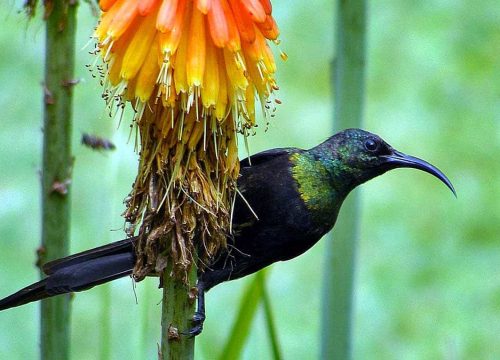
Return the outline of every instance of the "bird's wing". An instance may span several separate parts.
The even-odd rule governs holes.
[[[49,275],[62,268],[81,263],[86,262],[89,260],[103,257],[107,255],[130,252],[132,253],[136,238],[134,237],[98,247],[72,255],[46,263],[42,268],[45,274]]]
[[[240,161],[240,167],[246,167],[258,165],[271,160],[277,157],[288,154],[292,153],[298,149],[292,148],[275,148],[277,149],[272,149],[261,152],[250,156]]]

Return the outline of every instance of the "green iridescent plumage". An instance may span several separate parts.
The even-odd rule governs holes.
[[[334,136],[310,150],[304,151],[297,151],[290,155],[291,175],[296,182],[299,194],[316,221],[333,226],[343,201],[348,194],[354,187],[387,170],[378,167],[378,154],[374,154],[366,150],[364,143],[368,137],[381,144],[383,151],[389,152],[390,146],[377,136],[360,130],[348,130]]]
[[[290,156],[292,178],[296,181],[300,197],[309,211],[314,214],[314,218],[319,222],[324,222],[329,223],[335,220],[341,204],[346,194],[340,185],[335,184],[334,178],[327,168],[328,163],[315,158],[313,154],[304,152],[305,153],[295,153]]]

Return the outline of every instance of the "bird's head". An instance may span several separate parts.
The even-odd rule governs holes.
[[[334,179],[343,179],[344,185],[349,178],[349,190],[365,182],[390,170],[398,168],[415,168],[426,172],[438,178],[456,195],[454,188],[449,179],[437,168],[431,164],[421,159],[411,156],[405,154],[396,150],[378,136],[369,132],[358,129],[348,129],[336,134],[317,147],[319,156],[331,164],[330,168]]]

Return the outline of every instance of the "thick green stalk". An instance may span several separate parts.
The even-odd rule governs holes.
[[[351,345],[352,311],[356,247],[359,224],[359,194],[355,192],[348,197],[343,206],[338,220],[333,232],[334,239],[328,243],[323,293],[322,338],[322,358],[329,359],[348,359],[352,358]],[[335,100],[334,122],[336,130],[361,126],[365,88],[365,64],[366,4],[365,0],[339,0],[337,8],[336,35],[336,59],[334,63],[333,77]]]
[[[45,4],[47,13],[46,26],[45,76],[44,85],[44,122],[43,131],[44,137],[42,175],[42,240],[39,254],[41,263],[67,255],[69,248],[70,220],[70,202],[69,189],[71,181],[72,156],[71,151],[72,107],[72,90],[73,84],[77,0],[55,0]],[[70,294],[41,301],[41,359],[69,359],[70,329]]]
[[[162,275],[163,293],[161,326],[162,330],[161,353],[159,358],[165,360],[189,360],[194,358],[194,339],[180,333],[185,332],[192,326],[191,320],[195,309],[195,299],[194,294],[189,287],[181,280],[171,277],[172,266],[171,261]],[[189,276],[189,281],[192,285],[196,284],[196,271],[195,266],[192,266]]]

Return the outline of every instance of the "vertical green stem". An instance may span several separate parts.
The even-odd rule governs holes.
[[[268,292],[266,287],[265,278],[265,272],[260,272],[256,275],[259,276],[261,280],[262,292],[262,299],[264,308],[264,312],[269,336],[273,359],[278,360],[283,359],[283,356],[281,354],[274,318],[271,303]]]
[[[352,359],[351,344],[352,310],[356,247],[359,222],[359,194],[355,191],[344,204],[333,233],[335,239],[328,244],[323,294],[322,350],[322,358],[329,359]],[[352,127],[360,127],[362,122],[363,107],[365,87],[365,61],[366,7],[366,0],[339,0],[337,8],[336,51],[336,58],[333,74],[335,101],[334,122],[336,130]]]
[[[42,179],[42,241],[39,253],[41,263],[67,255],[69,248],[70,218],[70,202],[69,189],[71,181],[72,158],[71,151],[72,109],[72,94],[74,63],[76,19],[77,2],[69,0],[56,0],[45,3],[47,16],[46,25],[45,77],[44,84],[44,133]],[[41,306],[41,359],[69,359],[70,296],[66,295],[42,301]]]
[[[162,318],[161,322],[162,328],[161,354],[160,358],[164,360],[189,360],[194,358],[194,338],[179,334],[188,330],[192,325],[191,320],[194,313],[195,305],[194,297],[190,296],[191,290],[182,280],[176,279],[170,276],[172,269],[171,261],[162,275],[163,290],[162,313]],[[189,276],[189,284],[196,284],[196,267],[192,266]]]

